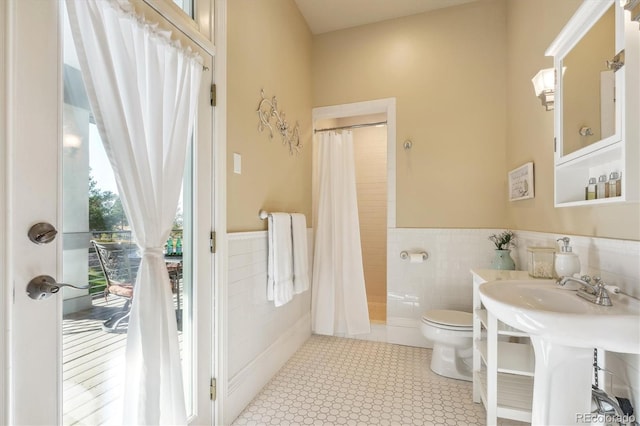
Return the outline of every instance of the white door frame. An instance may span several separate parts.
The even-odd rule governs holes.
[[[317,129],[317,122],[320,120],[344,118],[358,116],[384,113],[387,117],[387,229],[392,229],[396,227],[396,98],[385,98],[376,100],[314,108],[312,111],[312,119],[313,129]],[[313,163],[315,168],[316,164],[316,152],[314,143]],[[314,169],[312,174],[314,181],[316,178],[316,173]],[[313,199],[314,212],[317,200]],[[316,195],[314,190],[314,199]],[[315,182],[313,186],[315,189]]]
[[[228,279],[227,225],[226,182],[227,106],[227,0],[212,0],[214,4],[214,22],[216,53],[214,57],[214,77],[217,89],[217,105],[214,109],[214,137],[213,156],[214,170],[212,187],[214,192],[213,197],[213,224],[216,235],[216,253],[213,260],[214,273],[213,278],[213,297],[214,339],[212,351],[213,373],[217,381],[217,397],[213,404],[214,408],[214,424],[223,425],[227,383],[226,371],[228,348],[227,324],[228,312],[226,301],[227,297]]]
[[[217,396],[211,406],[214,424],[223,424],[226,383],[225,367],[227,360],[227,332],[226,328],[227,306],[222,302],[226,299],[227,287],[227,251],[226,188],[226,112],[227,92],[226,88],[227,76],[226,70],[227,40],[227,0],[196,0],[196,13],[199,21],[209,21],[214,23],[213,42],[204,34],[211,31],[205,28],[194,29],[192,22],[188,22],[173,3],[160,0],[143,0],[161,15],[181,30],[198,45],[213,56],[214,66],[214,79],[216,86],[216,106],[213,110],[213,131],[212,164],[214,169],[212,174],[213,208],[211,221],[216,237],[216,251],[211,265],[213,282],[210,294],[213,300],[211,301],[214,339],[212,343],[210,369],[217,383]],[[202,17],[202,12],[212,11],[213,17]],[[210,3],[201,8],[197,6],[204,3]]]
[[[60,229],[61,216],[58,204],[60,181],[49,178],[51,169],[59,169],[61,161],[61,105],[62,87],[60,53],[59,2],[43,2],[36,0],[10,0],[5,2],[5,73],[3,81],[5,88],[5,156],[3,165],[5,216],[3,237],[5,270],[2,279],[5,319],[5,392],[4,401],[7,424],[19,424],[29,422],[44,424],[60,417],[57,398],[50,397],[61,392],[59,377],[60,353],[51,354],[49,348],[58,348],[61,341],[59,322],[50,318],[61,318],[62,296],[40,301],[29,300],[26,291],[27,282],[36,275],[47,274],[59,279],[62,248],[61,237],[48,245],[36,246],[26,238],[27,230],[36,222],[45,221]],[[31,407],[28,413],[17,413],[14,401],[28,401],[38,405],[38,411]],[[34,371],[22,381],[14,380],[14,371]],[[16,183],[39,190],[32,194],[28,191],[18,191]],[[29,147],[29,141],[43,141],[41,149],[34,150]],[[31,331],[37,328],[37,339],[30,339]],[[19,356],[15,356],[15,348],[23,348]],[[44,388],[45,383],[59,388]]]
[[[0,103],[0,129],[4,129],[0,134],[0,235],[6,236],[8,231],[5,212],[6,208],[6,172],[8,165],[6,157],[7,136],[6,131],[6,95],[5,86],[7,81],[5,69],[7,17],[6,12],[7,2],[0,0],[0,100],[5,100]],[[9,316],[8,305],[9,288],[6,271],[6,252],[7,242],[5,237],[4,242],[0,242],[0,306],[1,310],[0,315],[0,424],[9,424],[7,398],[9,394],[8,387],[8,357],[7,329]]]

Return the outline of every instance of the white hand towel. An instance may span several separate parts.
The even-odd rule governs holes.
[[[291,216],[287,213],[271,213],[268,218],[268,270],[267,299],[274,302],[275,307],[284,305],[293,298],[293,276],[292,251]]]
[[[292,224],[293,256],[293,281],[295,294],[299,294],[309,289],[310,285],[308,261],[307,230],[305,214],[295,213],[291,214]]]

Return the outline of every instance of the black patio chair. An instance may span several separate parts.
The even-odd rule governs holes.
[[[102,326],[103,330],[109,332],[126,332],[126,324],[128,321],[133,293],[133,288],[135,281],[139,260],[131,258],[136,246],[129,243],[102,243],[95,241],[91,241],[94,247],[106,280],[105,299],[111,295],[126,299],[125,303],[121,310],[117,312],[104,322]]]

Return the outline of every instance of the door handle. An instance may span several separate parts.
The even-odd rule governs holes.
[[[27,285],[27,292],[30,298],[37,300],[41,300],[46,299],[59,291],[61,287],[70,287],[78,289],[89,289],[90,285],[82,286],[77,286],[72,284],[58,283],[56,281],[53,277],[46,275],[40,275],[33,278]]]

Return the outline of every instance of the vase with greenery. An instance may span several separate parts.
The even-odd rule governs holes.
[[[492,234],[488,239],[493,242],[495,246],[495,256],[491,264],[493,269],[508,270],[515,270],[515,263],[510,254],[511,248],[516,246],[515,235],[510,229],[498,234]]]

